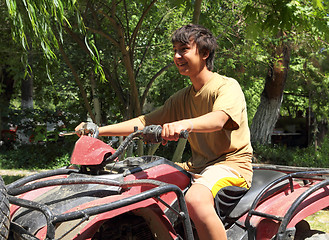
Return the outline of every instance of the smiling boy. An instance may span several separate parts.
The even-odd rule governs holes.
[[[150,113],[121,123],[100,127],[99,136],[125,136],[133,132],[134,125],[141,129],[148,125],[156,124],[163,125],[162,138],[166,141],[177,141],[182,130],[186,130],[190,132],[188,139],[192,152],[192,157],[186,162],[180,165],[192,174],[192,184],[185,197],[190,216],[195,225],[199,238],[207,240],[212,239],[226,239],[225,229],[214,208],[214,198],[219,190],[226,186],[250,187],[252,175],[251,159],[252,155],[252,148],[250,142],[250,134],[247,119],[246,105],[243,93],[237,81],[233,79],[212,72],[214,56],[217,45],[216,40],[210,31],[202,26],[190,24],[182,27],[175,31],[172,37],[175,64],[180,74],[189,77],[192,85],[179,91],[172,96],[158,109]],[[81,129],[80,124],[75,130]]]

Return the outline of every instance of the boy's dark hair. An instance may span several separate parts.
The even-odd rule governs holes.
[[[188,44],[193,40],[196,44],[200,54],[204,54],[208,52],[209,52],[209,56],[206,60],[206,65],[209,70],[213,70],[214,62],[214,57],[217,44],[216,40],[211,31],[204,27],[199,25],[193,24],[189,24],[184,26],[183,26],[175,31],[172,36],[172,42],[173,44],[177,42],[179,42],[184,44]]]

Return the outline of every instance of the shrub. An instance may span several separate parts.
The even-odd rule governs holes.
[[[320,147],[314,148],[316,146],[312,145],[306,148],[290,148],[283,146],[276,145],[272,146],[268,145],[254,145],[254,150],[255,162],[272,164],[293,166],[308,167],[328,168],[329,162],[329,135],[327,135],[324,140]]]
[[[70,141],[65,141],[61,142],[53,142],[46,144],[38,144],[22,145],[14,149],[0,149],[0,168],[5,169],[52,169],[61,167],[69,165],[70,161],[70,156],[72,152],[74,146],[74,142]]]

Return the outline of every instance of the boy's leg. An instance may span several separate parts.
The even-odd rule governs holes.
[[[191,186],[186,195],[186,201],[190,216],[197,230],[198,235],[201,240],[226,240],[226,232],[223,225],[216,212],[214,206],[214,199],[212,194],[210,190],[205,186],[201,184],[196,183]]]
[[[187,192],[185,197],[190,217],[194,223],[198,233],[199,238],[202,240],[221,239],[221,240],[226,239],[226,232],[222,222],[218,216],[214,206],[214,198],[220,189],[227,186],[232,186],[247,187],[245,180],[240,175],[240,174],[233,169],[224,165],[214,165],[206,168],[199,174],[192,174],[192,185]]]

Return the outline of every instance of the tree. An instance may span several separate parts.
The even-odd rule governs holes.
[[[33,96],[32,92],[33,86],[33,80],[32,75],[26,74],[24,76],[24,67],[22,63],[21,64],[22,59],[28,60],[22,57],[23,53],[22,48],[14,44],[11,40],[11,32],[9,16],[8,12],[4,3],[2,1],[0,4],[1,21],[0,26],[1,31],[0,48],[1,55],[0,64],[0,132],[3,128],[7,130],[11,126],[8,124],[14,124],[13,120],[10,117],[10,102],[15,95],[15,83],[19,83],[21,87],[21,100],[22,106],[26,109],[33,109]],[[25,57],[28,55],[26,53]]]
[[[57,51],[59,51],[63,59],[71,71],[78,86],[86,108],[91,118],[95,121],[94,113],[91,108],[90,93],[86,93],[86,84],[82,84],[91,76],[91,71],[95,71],[93,78],[97,79],[101,78],[110,85],[113,92],[115,92],[120,112],[125,119],[140,115],[152,82],[172,65],[168,53],[164,51],[168,45],[168,35],[174,26],[168,20],[168,16],[178,10],[174,10],[175,3],[166,1],[113,1],[105,3],[88,0],[80,2],[72,1],[28,1],[13,0],[6,2],[16,31],[14,37],[20,40],[23,46],[27,47],[26,32],[31,32],[33,42],[39,43],[48,59],[55,58]],[[72,50],[72,46],[79,49],[86,55],[83,67],[76,65],[83,60],[72,59],[74,57],[67,52]],[[152,63],[156,59],[165,63],[161,69],[155,69]],[[151,69],[148,65],[153,67],[152,71],[153,75],[147,74],[148,81],[145,81],[145,69]],[[160,52],[164,55],[155,55]]]
[[[250,3],[246,7],[245,12],[249,26],[247,29],[248,34],[258,41],[264,41],[268,42],[267,48],[271,56],[269,63],[268,72],[266,76],[264,89],[261,95],[261,101],[252,123],[251,128],[251,136],[253,142],[268,143],[275,124],[279,116],[280,108],[282,103],[283,93],[288,76],[289,67],[291,58],[291,50],[294,48],[299,48],[301,43],[299,37],[307,37],[304,41],[312,40],[320,49],[321,45],[321,40],[328,39],[328,31],[325,26],[328,20],[326,14],[328,6],[323,4],[319,1],[313,1],[313,5],[310,1],[281,1],[273,0],[271,1],[259,1]]]
[[[2,131],[4,123],[3,124],[3,119],[7,118],[9,106],[10,101],[14,92],[14,75],[10,68],[10,54],[7,49],[13,49],[11,44],[8,47],[8,43],[10,43],[10,27],[5,28],[5,24],[8,23],[8,15],[4,5],[0,3],[0,7],[1,21],[0,20],[1,28],[0,33],[2,37],[0,40],[0,50],[1,54],[0,65],[0,132]]]
[[[147,111],[164,102],[172,93],[188,84],[188,79],[178,76],[172,64],[170,35],[177,27],[190,22],[192,18],[210,29],[217,37],[219,46],[215,63],[215,71],[239,80],[246,97],[248,106],[248,114],[251,118],[255,115],[251,128],[253,140],[267,142],[280,110],[285,91],[289,91],[289,96],[298,95],[312,96],[313,109],[320,112],[324,107],[326,98],[316,98],[326,95],[323,90],[328,76],[315,64],[324,58],[327,46],[327,4],[315,0],[311,2],[302,0],[294,1],[263,0],[253,1],[234,0],[230,1],[166,1],[162,0],[134,1],[129,0],[102,2],[89,0],[77,1],[39,1],[8,0],[7,3],[15,38],[23,47],[27,47],[27,35],[32,39],[32,49],[41,49],[46,56],[47,67],[43,67],[48,76],[54,75],[52,82],[58,92],[54,97],[58,100],[51,100],[58,103],[62,95],[66,96],[70,93],[76,97],[76,92],[80,92],[79,100],[84,109],[74,104],[77,113],[88,113],[94,120],[105,124],[130,118],[146,111],[145,105],[151,105]],[[39,91],[43,91],[39,85],[43,79],[33,68],[35,79],[35,88]],[[59,84],[69,90],[60,92]],[[76,85],[69,86],[65,81],[71,83],[72,78]],[[270,116],[269,120],[264,121],[265,116]],[[289,86],[299,86],[295,88]]]

